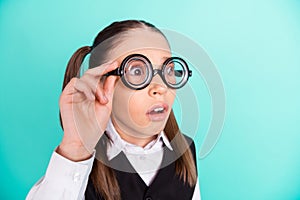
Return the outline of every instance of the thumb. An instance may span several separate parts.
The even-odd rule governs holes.
[[[110,100],[112,99],[113,93],[115,88],[116,80],[119,78],[116,76],[110,76],[106,78],[104,85],[104,89],[106,97]]]

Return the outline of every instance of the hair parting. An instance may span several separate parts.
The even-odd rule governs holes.
[[[79,73],[81,65],[83,61],[87,54],[91,52],[92,48],[89,46],[86,46],[79,48],[72,56],[69,61],[65,72],[63,84],[62,89],[63,90],[68,83],[69,83],[72,78],[80,76],[79,75]],[[63,128],[61,114],[59,112],[60,124],[63,130]]]

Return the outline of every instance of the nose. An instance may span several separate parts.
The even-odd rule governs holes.
[[[149,95],[153,97],[155,97],[163,95],[167,92],[167,87],[163,84],[164,85],[157,83],[152,83],[151,85],[150,83]]]
[[[149,95],[153,97],[154,97],[158,96],[163,95],[167,92],[168,88],[167,87],[162,80],[160,76],[154,76],[151,83],[150,84]]]

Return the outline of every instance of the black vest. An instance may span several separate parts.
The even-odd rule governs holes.
[[[175,153],[167,148],[164,148],[164,152],[162,162],[162,166],[165,166],[158,171],[155,178],[149,186],[146,185],[142,179],[137,173],[133,173],[121,171],[114,169],[121,192],[121,199],[124,200],[191,200],[194,192],[195,187],[191,187],[187,184],[184,184],[182,180],[176,175],[175,168],[175,162],[170,163],[170,161],[174,160]],[[123,152],[122,152],[112,159],[113,160],[108,161],[109,166],[117,166],[124,165],[129,169],[136,172],[132,166]],[[104,200],[103,197],[99,196],[96,192],[93,184],[90,177],[88,183],[85,193],[85,200]],[[190,148],[193,155],[195,163],[196,163],[195,145],[190,138],[186,137],[188,144],[190,144]]]

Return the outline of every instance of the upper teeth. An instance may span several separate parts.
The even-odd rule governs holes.
[[[163,111],[165,109],[162,107],[158,107],[160,108],[155,108],[154,111],[157,112]]]

